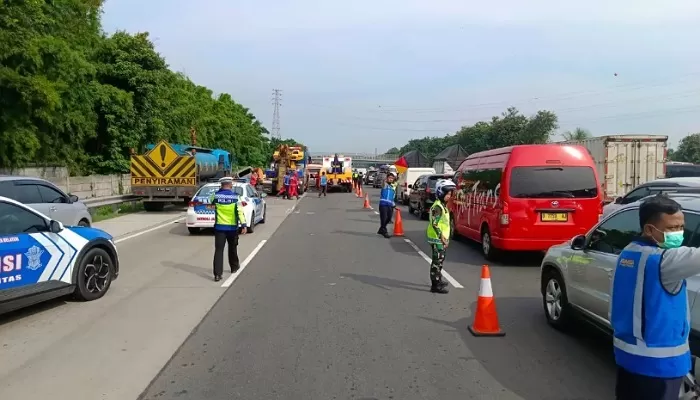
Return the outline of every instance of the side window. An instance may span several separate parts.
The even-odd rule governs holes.
[[[688,212],[684,212],[685,225],[684,240],[683,246],[694,247],[700,247],[700,233],[699,229],[700,225],[700,215],[698,214]]]
[[[0,202],[0,236],[5,235],[13,235],[25,233],[32,233],[48,231],[48,226],[46,220],[30,211],[16,205],[4,202]]]
[[[423,189],[427,189],[428,187],[428,178],[427,176],[423,176],[419,178],[420,182],[420,188]]]
[[[635,237],[641,235],[641,230],[639,224],[639,212],[637,208],[631,210],[627,210],[616,215],[606,221],[595,229],[589,240],[588,249],[616,255],[620,253]]]
[[[37,185],[31,184],[20,184],[14,186],[14,196],[10,197],[17,201],[24,204],[40,204],[44,202],[39,192]]]
[[[622,204],[626,204],[634,202],[639,200],[650,195],[650,191],[648,187],[641,187],[643,188],[638,188],[636,189],[624,196],[622,203]]]
[[[413,188],[416,189],[416,190],[420,188],[421,183],[421,179],[419,177],[413,184]]]
[[[60,192],[55,189],[45,185],[37,185],[37,188],[43,200],[43,203],[68,203],[68,200],[64,194]]]
[[[249,185],[246,187],[247,191],[247,195],[250,197],[256,197],[256,194],[253,188]]]

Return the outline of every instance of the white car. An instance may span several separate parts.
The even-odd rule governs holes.
[[[200,188],[189,203],[186,215],[186,224],[190,234],[196,234],[202,229],[213,228],[215,223],[215,216],[214,205],[210,204],[210,197],[220,189],[220,183],[208,183]],[[255,190],[250,184],[242,180],[234,180],[232,190],[240,196],[240,204],[243,208],[247,224],[247,232],[252,233],[256,224],[265,222],[266,214],[266,204],[264,199]]]

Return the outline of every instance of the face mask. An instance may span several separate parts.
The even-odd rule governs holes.
[[[660,247],[668,249],[677,248],[681,246],[684,240],[684,231],[675,231],[673,232],[663,232],[664,236],[664,242],[659,244]],[[654,227],[657,231],[661,232],[661,231]]]

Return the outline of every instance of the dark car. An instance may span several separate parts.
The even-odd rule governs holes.
[[[700,178],[696,177],[682,177],[678,178],[668,178],[651,181],[638,186],[623,196],[618,198],[612,203],[608,204],[604,207],[603,214],[608,215],[622,206],[628,204],[635,202],[645,197],[657,194],[663,192],[672,192],[679,189],[700,189]]]
[[[377,174],[378,171],[374,170],[376,171],[370,171],[365,175],[364,182],[365,185],[369,185],[373,184],[376,178]]]
[[[435,200],[435,188],[436,184],[439,179],[451,179],[454,174],[429,174],[425,175],[421,175],[413,184],[408,186],[411,190],[409,197],[408,210],[411,214],[417,213],[421,219],[428,219],[428,212]]]

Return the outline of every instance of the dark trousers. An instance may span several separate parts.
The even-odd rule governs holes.
[[[319,197],[323,196],[321,195],[326,196],[327,194],[327,185],[321,185],[320,188]]]
[[[223,260],[224,256],[223,253],[226,245],[228,242],[228,253],[229,265],[232,273],[237,271],[240,267],[237,249],[239,238],[237,229],[232,231],[215,231],[214,235],[215,239],[215,250],[213,264],[213,272],[215,276],[221,276],[223,273]]]
[[[393,207],[389,206],[381,205],[379,207],[380,223],[380,227],[378,233],[380,234],[384,234],[388,233],[386,227],[392,217]]]
[[[677,400],[679,396],[679,392],[683,381],[683,377],[677,378],[659,378],[651,377],[635,374],[618,367],[616,387],[616,400]]]

